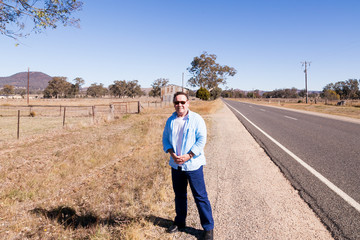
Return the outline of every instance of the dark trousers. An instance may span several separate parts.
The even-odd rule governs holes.
[[[211,206],[207,194],[204,179],[203,170],[203,166],[197,170],[193,171],[183,171],[172,168],[172,177],[173,187],[175,195],[175,208],[176,212],[175,223],[179,226],[185,226],[187,211],[187,187],[188,183],[189,183],[200,217],[200,221],[203,228],[206,231],[214,229],[214,219],[213,221]]]

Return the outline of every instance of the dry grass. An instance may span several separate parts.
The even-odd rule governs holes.
[[[18,140],[0,141],[0,239],[171,239],[170,235],[164,233],[164,229],[173,218],[173,196],[167,155],[162,151],[161,140],[163,127],[167,118],[173,111],[172,106],[159,109],[148,109],[137,115],[124,115],[119,119],[109,122],[104,121],[95,125],[78,126],[41,133]],[[194,102],[191,109],[205,116],[221,106],[220,100],[213,102]],[[35,122],[32,128],[37,128],[40,123]]]
[[[319,103],[315,104],[313,103],[309,104],[301,103],[287,102],[283,101],[281,102],[275,101],[271,101],[264,99],[231,99],[233,100],[246,102],[250,102],[263,105],[267,105],[283,107],[288,108],[308,111],[315,112],[330,114],[335,115],[349,117],[353,118],[360,119],[360,108],[358,105],[350,106],[344,106],[326,105],[323,103]]]

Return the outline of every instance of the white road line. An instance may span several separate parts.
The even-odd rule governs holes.
[[[261,109],[260,110],[265,112],[267,110]]]
[[[288,118],[294,120],[298,120],[298,119],[284,115],[286,116],[283,117]]]
[[[287,153],[295,160],[311,173],[315,176],[333,191],[342,198],[359,212],[360,212],[360,204],[335,185],[322,175],[310,166],[281,144],[253,123],[240,112],[238,110],[226,103],[227,105],[233,109],[238,113],[252,125],[262,133],[273,142],[284,151]]]

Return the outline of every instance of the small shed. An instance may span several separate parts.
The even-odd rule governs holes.
[[[164,102],[172,102],[173,100],[174,94],[177,92],[183,92],[188,93],[190,89],[184,88],[181,86],[176,85],[172,84],[170,84],[161,88],[161,101]]]

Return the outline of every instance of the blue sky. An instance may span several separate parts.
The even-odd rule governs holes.
[[[21,39],[21,44],[16,47],[13,39],[0,35],[0,76],[5,77],[22,71],[40,71],[53,76],[66,76],[70,82],[77,77],[82,77],[85,81],[85,86],[95,83],[102,83],[107,86],[118,80],[138,80],[141,87],[150,87],[152,82],[159,78],[168,78],[171,83],[181,85],[183,72],[186,80],[191,77],[187,71],[193,58],[205,51],[217,55],[217,63],[234,67],[237,71],[236,76],[228,78],[227,88],[238,88],[244,90],[270,90],[295,87],[299,89],[304,89],[304,74],[301,62],[306,61],[311,62],[308,74],[308,90],[321,90],[328,83],[346,80],[351,78],[360,79],[360,28],[359,19],[360,1],[356,0],[243,0],[192,0],[118,0],[84,1],[83,10],[75,15],[81,19],[80,28],[60,27],[55,30],[48,29],[43,34],[33,34],[26,38]]]

